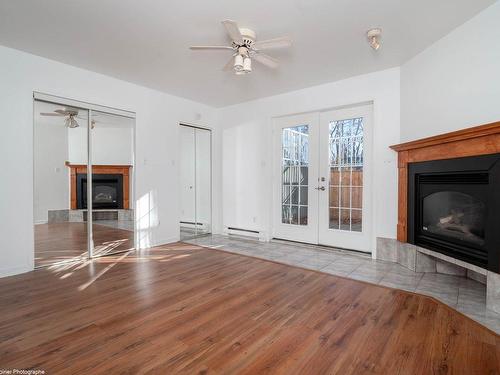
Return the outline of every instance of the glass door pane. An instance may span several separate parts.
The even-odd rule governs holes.
[[[329,161],[330,165],[329,192],[329,228],[343,230],[360,232],[362,229],[362,202],[363,180],[363,117],[333,121],[329,122]]]
[[[88,120],[88,111],[84,109],[35,100],[34,105],[34,233],[35,267],[46,266],[61,262],[72,262],[88,258],[88,233],[86,212],[79,204],[78,197],[80,177],[87,174]]]
[[[282,157],[281,180],[282,212],[281,219],[283,224],[302,225],[307,225],[308,221],[308,190],[309,182],[308,178],[309,166],[309,125],[300,125],[302,126],[287,127],[282,129]]]
[[[103,112],[91,111],[91,152],[92,174],[91,199],[87,194],[88,183],[86,179],[82,182],[84,194],[83,205],[87,208],[92,200],[92,229],[93,243],[92,256],[102,256],[134,249],[134,186],[133,182],[134,138],[134,132],[135,120],[131,118]]]

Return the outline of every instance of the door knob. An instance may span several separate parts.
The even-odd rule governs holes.
[[[323,186],[319,187],[314,188],[317,190],[325,191],[325,187]]]

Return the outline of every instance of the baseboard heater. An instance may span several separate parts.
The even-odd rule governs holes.
[[[204,224],[202,223],[196,222],[180,221],[180,224],[184,224],[192,226],[204,226]]]
[[[260,238],[261,237],[261,233],[257,230],[253,230],[241,228],[233,227],[226,227],[225,229],[225,233],[231,235],[249,236],[250,237]]]

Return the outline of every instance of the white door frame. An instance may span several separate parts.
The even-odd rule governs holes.
[[[317,243],[318,237],[317,227],[318,223],[318,201],[316,191],[318,175],[318,165],[317,161],[318,153],[318,117],[317,113],[309,113],[305,114],[283,117],[274,119],[273,124],[273,197],[273,228],[272,233],[273,237],[283,239],[311,243]],[[282,163],[282,129],[290,127],[300,126],[301,125],[309,125],[309,157],[308,180],[308,220],[307,225],[299,225],[282,223],[282,202],[281,181],[282,175],[281,171]]]
[[[311,112],[303,114],[273,118],[272,141],[272,166],[273,171],[272,176],[273,193],[272,202],[272,237],[287,240],[338,247],[371,253],[372,242],[373,220],[373,185],[372,178],[373,160],[372,156],[374,127],[373,114],[373,103],[369,103],[329,110]],[[364,150],[363,181],[363,210],[362,214],[363,226],[362,232],[355,232],[338,230],[320,229],[321,222],[327,223],[329,212],[328,204],[324,204],[325,198],[321,199],[329,194],[329,182],[322,183],[320,179],[321,173],[325,174],[328,163],[328,146],[320,147],[320,142],[324,136],[319,132],[327,127],[320,122],[330,114],[336,114],[331,120],[351,118],[349,116],[362,116],[364,120],[363,146]],[[310,124],[309,169],[308,226],[285,224],[281,223],[281,178],[282,148],[281,137],[283,128],[296,126]],[[325,186],[325,191],[319,191],[315,188]],[[334,240],[332,236],[338,236]]]
[[[372,193],[372,167],[373,163],[372,156],[373,132],[373,105],[365,105],[322,112],[320,114],[320,139],[321,139],[319,160],[320,166],[320,177],[325,177],[326,181],[321,184],[327,189],[319,192],[319,210],[318,243],[324,245],[339,247],[366,252],[371,252],[372,216],[372,208],[373,204]],[[329,122],[348,119],[363,117],[363,174],[362,197],[362,228],[361,232],[337,229],[329,229],[329,179],[330,175],[329,156]]]
[[[214,212],[214,176],[213,178],[214,170],[214,157],[215,143],[214,131],[213,127],[196,123],[185,121],[180,121],[178,125],[181,127],[185,127],[202,130],[209,131],[210,135],[210,200],[210,233],[217,233],[217,230],[215,229]],[[180,218],[180,208],[178,213],[179,221],[179,232],[180,230]],[[178,196],[180,201],[180,188],[179,186]],[[180,165],[180,150],[178,154]],[[180,176],[180,171],[178,171],[178,175]],[[194,227],[196,228],[196,224]]]
[[[136,175],[135,171],[136,165],[136,113],[129,111],[82,101],[64,97],[33,91],[33,109],[36,102],[44,102],[79,108],[87,111],[87,181],[91,181],[87,185],[87,197],[92,197],[92,168],[93,164],[92,157],[92,141],[91,130],[92,112],[95,111],[129,118],[134,120],[133,133],[132,167],[134,168],[134,172],[130,182],[130,186],[133,193],[131,199],[134,212],[134,228],[133,232],[134,236],[134,250],[139,249],[139,239],[136,216],[137,210],[135,197],[136,193]],[[95,257],[93,253],[94,248],[92,214],[87,215],[87,250],[88,258],[90,259]],[[92,198],[87,201],[87,212],[93,213]],[[33,111],[33,135],[35,130],[35,114]],[[33,255],[35,252],[35,242],[33,237]],[[53,264],[66,263],[69,261],[61,261]],[[34,159],[35,155],[33,153],[33,170],[34,168]],[[117,253],[110,253],[102,256],[112,255]],[[33,177],[33,192],[35,182]],[[42,268],[46,266],[34,267],[37,268]],[[33,148],[35,141],[33,136]]]

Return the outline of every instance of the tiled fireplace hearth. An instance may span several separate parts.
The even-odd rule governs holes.
[[[397,239],[377,238],[377,258],[398,263],[416,272],[435,272],[469,277],[486,284],[487,294],[486,307],[500,314],[500,122],[499,122],[392,146],[398,153],[398,214]]]

